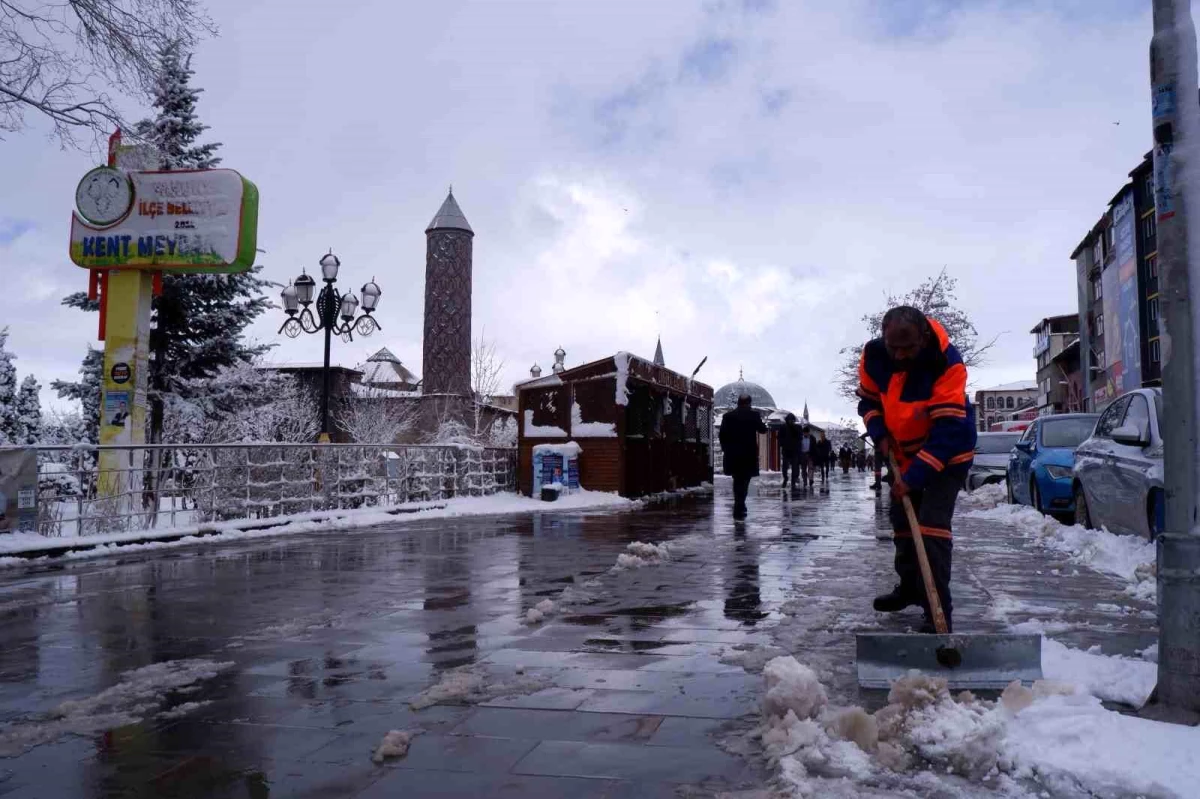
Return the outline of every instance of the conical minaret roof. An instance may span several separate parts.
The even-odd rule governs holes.
[[[473,231],[466,218],[456,201],[451,190],[425,231],[427,233],[437,229],[453,229],[466,231],[473,235]]]
[[[661,338],[659,338],[657,344],[653,362],[655,366],[665,367],[665,362],[661,342]]]

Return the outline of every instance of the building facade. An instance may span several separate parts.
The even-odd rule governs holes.
[[[1079,339],[1079,319],[1077,313],[1044,318],[1030,331],[1035,337],[1034,355],[1037,365],[1037,394],[1035,405],[1038,416],[1066,412],[1071,383],[1069,374],[1065,369],[1071,362],[1058,359],[1060,355]]]
[[[975,397],[977,428],[979,432],[991,431],[992,427],[1012,420],[1020,414],[1031,411],[1035,413],[1038,391],[1038,384],[1032,381],[1018,381],[976,391]]]
[[[1080,364],[1087,412],[1100,410],[1116,396],[1136,388],[1161,385],[1161,347],[1159,339],[1159,312],[1156,216],[1154,202],[1152,157],[1148,153],[1130,175],[1130,181],[1111,199],[1107,210],[1071,254],[1076,266],[1080,346]]]

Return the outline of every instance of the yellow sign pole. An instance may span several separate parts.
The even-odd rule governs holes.
[[[153,290],[153,274],[142,270],[113,270],[108,273],[106,292],[101,301],[105,303],[106,324],[104,368],[99,439],[101,445],[137,446],[145,443],[148,373],[149,339]],[[102,449],[100,455],[98,489],[100,496],[121,502],[123,513],[134,512],[141,501],[144,451]]]

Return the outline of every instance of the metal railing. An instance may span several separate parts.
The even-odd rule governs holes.
[[[205,522],[276,517],[305,512],[387,506],[516,491],[516,449],[452,445],[291,444],[264,442],[243,444],[110,446],[37,446],[38,474],[38,533],[51,538],[184,526]]]

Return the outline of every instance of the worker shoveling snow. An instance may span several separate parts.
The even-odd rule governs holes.
[[[952,698],[943,680],[914,673],[895,682],[885,707],[870,715],[859,707],[833,707],[815,672],[790,656],[773,659],[764,670],[767,690],[762,703],[763,722],[758,731],[770,762],[778,768],[780,781],[799,797],[886,795],[890,791],[912,791],[922,795],[971,795],[985,787],[997,795],[1036,796],[1042,788],[1060,795],[1186,797],[1200,784],[1200,764],[1185,755],[1200,746],[1200,730],[1147,721],[1106,710],[1095,697],[1077,691],[1074,684],[1045,680],[1028,687],[1012,684],[997,701],[980,700],[966,691]]]

